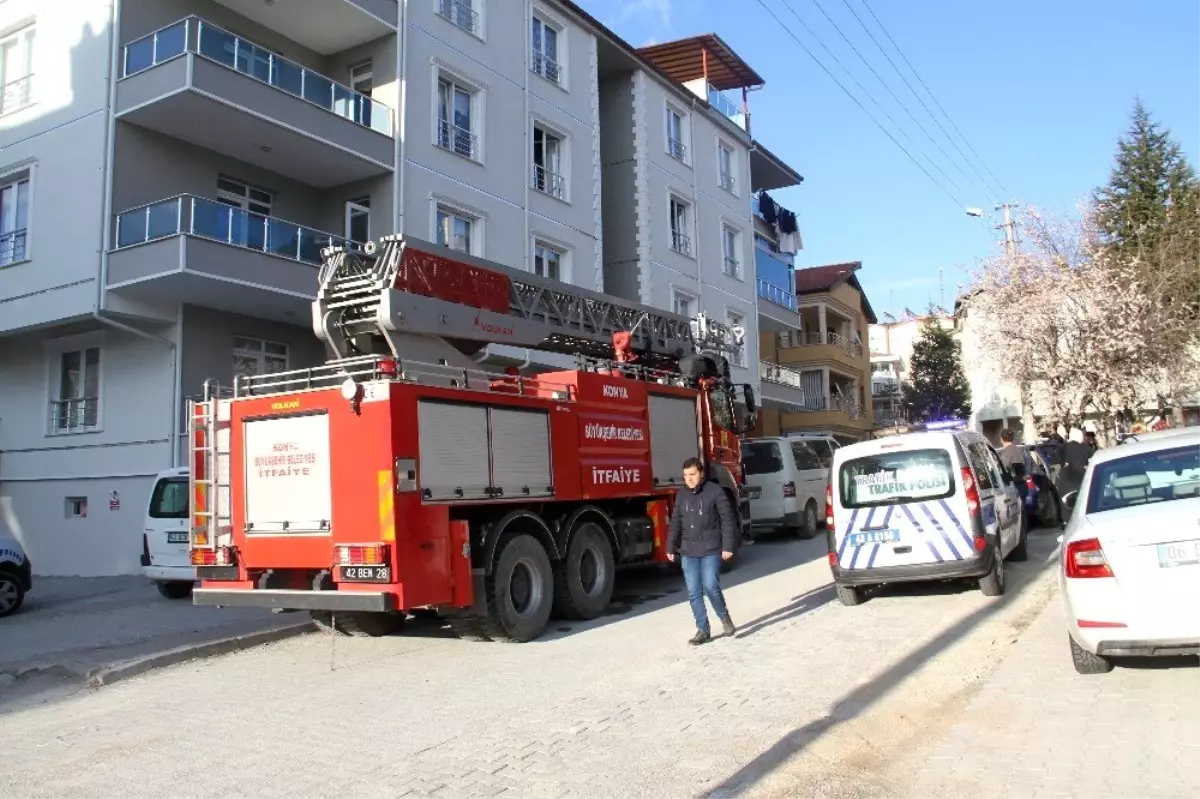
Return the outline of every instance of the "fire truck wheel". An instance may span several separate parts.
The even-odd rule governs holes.
[[[615,572],[615,561],[609,539],[597,524],[589,522],[580,526],[573,535],[565,557],[560,563],[555,564],[554,609],[558,616],[568,619],[595,619],[606,611],[611,601]]]
[[[485,633],[496,641],[527,642],[540,636],[548,623],[553,603],[553,569],[545,549],[537,539],[527,534],[517,534],[501,543],[494,569],[487,581],[487,600],[488,612],[485,624]]]
[[[404,613],[394,612],[349,612],[345,613],[335,613],[333,619],[336,628],[345,635],[357,637],[380,637],[389,635],[403,629],[406,618]]]

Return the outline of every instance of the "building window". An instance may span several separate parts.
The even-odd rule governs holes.
[[[561,137],[536,125],[533,129],[533,188],[560,199],[566,199],[566,183],[563,166],[564,142]]]
[[[271,193],[252,187],[235,179],[224,177],[219,177],[217,183],[217,201],[223,204],[242,209],[251,213],[263,216],[270,216],[273,198]]]
[[[566,279],[565,270],[566,252],[562,249],[539,240],[534,241],[534,273],[541,277],[562,281]]]
[[[745,330],[745,317],[735,312],[727,310],[726,314],[727,320],[727,326],[732,330],[736,328],[740,328],[744,336]],[[743,338],[743,343],[736,348],[731,354],[729,359],[732,364],[744,368],[747,364],[745,343]]]
[[[531,67],[535,73],[555,83],[560,83],[562,75],[560,63],[559,48],[559,40],[563,33],[558,27],[547,22],[535,14],[532,18],[532,54]]]
[[[51,420],[50,433],[55,434],[85,432],[97,429],[99,425],[99,407],[101,352],[99,346],[66,351],[58,354],[57,386],[56,399],[51,402]]]
[[[278,373],[288,370],[289,353],[287,345],[248,337],[235,337],[233,353],[233,374],[235,378],[240,375],[249,376]]]
[[[695,297],[679,290],[674,290],[672,294],[672,309],[675,313],[691,319],[694,315],[695,311]]]
[[[480,14],[476,7],[478,0],[435,0],[436,13],[453,24],[477,37],[481,36],[482,27]]]
[[[370,240],[370,227],[369,223],[370,197],[362,197],[346,202],[345,221],[345,237],[353,242],[364,243]]]
[[[726,275],[743,280],[740,261],[738,257],[739,249],[739,234],[737,230],[727,225],[722,225],[722,234],[723,270]]]
[[[475,224],[477,220],[466,214],[453,208],[438,204],[436,212],[436,244],[470,254],[475,254]]]
[[[21,30],[0,39],[0,84],[3,90],[0,96],[0,115],[11,113],[27,106],[32,102],[33,94],[32,89],[35,30],[34,26],[29,26]]]
[[[722,143],[718,147],[718,161],[719,181],[721,188],[732,194],[736,195],[735,162],[735,155],[733,149]]]
[[[66,518],[86,518],[88,501],[86,496],[70,496],[65,498],[65,514]]]
[[[372,120],[373,104],[370,99],[373,88],[373,65],[371,59],[349,67],[349,86],[357,94],[344,100],[335,96],[335,105],[340,106],[344,103],[353,103],[353,108],[334,108],[338,113],[355,120],[367,127],[372,127]]]
[[[8,181],[0,187],[0,266],[27,260],[27,230],[29,215],[31,182],[27,171],[22,177]]]
[[[684,255],[691,255],[692,251],[689,230],[689,205],[673,196],[670,200],[669,214],[670,216],[671,248],[675,251]]]
[[[668,105],[666,111],[666,123],[667,153],[683,163],[688,163],[685,118],[684,114],[672,106]]]
[[[437,133],[437,146],[472,160],[479,160],[478,139],[474,126],[474,112],[475,91],[449,78],[439,78],[438,84]]]

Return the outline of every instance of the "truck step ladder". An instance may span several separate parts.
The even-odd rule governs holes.
[[[222,398],[222,391],[216,380],[207,380],[204,385],[203,400],[190,400],[188,406],[189,428],[189,473],[192,526],[190,537],[190,549],[215,549],[230,542],[232,531],[230,492],[229,449],[230,409],[228,400]]]

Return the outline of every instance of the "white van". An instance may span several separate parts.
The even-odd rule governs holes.
[[[183,467],[159,472],[150,494],[144,524],[143,549],[141,560],[143,574],[155,583],[160,593],[169,599],[182,599],[190,596],[196,579],[196,571],[190,561],[189,533],[190,515],[189,488],[189,468]]]
[[[970,430],[944,430],[903,434],[849,445],[835,452],[826,519],[828,556],[839,600],[846,605],[858,605],[864,587],[889,583],[967,578],[976,579],[983,594],[996,597],[1004,592],[1004,559],[1023,560],[1027,557],[1023,505],[1014,481],[985,437]]]
[[[830,468],[837,442],[826,436],[794,435],[790,436],[751,438],[742,442],[742,457],[746,492],[749,499],[752,531],[776,531],[795,532],[808,539],[817,535],[819,521],[824,517],[825,486],[829,481]]]

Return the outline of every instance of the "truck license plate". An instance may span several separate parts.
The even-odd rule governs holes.
[[[390,566],[340,566],[340,573],[339,582],[358,582],[391,583],[391,573]]]
[[[753,487],[747,486],[745,489],[747,498],[752,499],[758,499],[761,495],[761,487]]]
[[[185,530],[184,532],[167,532],[167,543],[172,544],[185,544],[189,542],[188,534]]]
[[[1159,566],[1163,568],[1200,564],[1200,541],[1186,541],[1167,544],[1159,544],[1157,548],[1158,552]]]
[[[849,540],[848,545],[854,547],[859,547],[873,543],[887,543],[898,542],[900,538],[899,530],[895,529],[853,533],[848,536]]]

